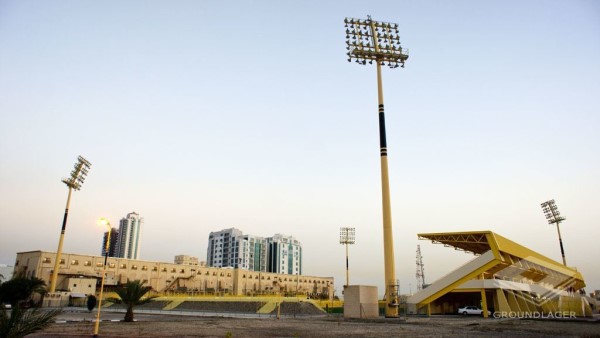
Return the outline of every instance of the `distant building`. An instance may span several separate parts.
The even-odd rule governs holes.
[[[118,253],[118,248],[117,244],[119,235],[119,231],[116,227],[111,229],[110,237],[110,241],[108,249],[108,256],[111,257],[117,257]],[[101,255],[104,256],[106,255],[106,245],[108,238],[108,232],[105,232],[103,236],[102,246],[101,251]]]
[[[211,232],[209,235],[207,254],[207,262],[210,267],[230,267],[237,268],[239,264],[239,251],[240,243],[243,239],[243,235],[242,231],[235,228],[229,228],[231,229],[226,229],[216,232]]]
[[[198,266],[199,262],[198,257],[191,256],[187,255],[177,255],[176,257],[175,255],[174,263],[176,264],[183,265],[187,265]]]
[[[241,263],[240,268],[252,271],[268,272],[268,246],[266,238],[249,235],[245,235],[241,247],[240,253]]]
[[[4,264],[0,264],[0,282],[3,282],[11,279],[13,274],[14,267],[9,265]]]
[[[121,219],[119,227],[119,234],[117,244],[118,250],[117,257],[132,259],[139,259],[140,253],[140,248],[141,240],[140,242],[141,226],[144,220],[137,213],[133,212],[128,214],[126,218]]]
[[[230,228],[219,231],[210,233],[209,237],[207,253],[207,265],[213,267],[228,267],[254,271],[288,274],[302,274],[302,246],[300,242],[293,237],[280,234],[267,238],[251,235],[244,235],[241,230],[234,228]]]
[[[268,271],[271,272],[295,275],[302,274],[302,246],[300,242],[293,237],[280,234],[277,234],[272,237],[267,238],[268,248]]]

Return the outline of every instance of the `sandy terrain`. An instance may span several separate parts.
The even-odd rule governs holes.
[[[449,337],[453,336],[472,337],[600,337],[600,322],[503,319],[464,318],[456,316],[423,318],[362,320],[345,320],[340,317],[319,317],[285,318],[277,319],[273,317],[255,318],[235,318],[150,315],[140,315],[135,323],[113,322],[101,322],[99,337],[326,337]],[[57,323],[45,330],[27,337],[90,337],[93,332],[93,322],[86,318],[84,322]]]

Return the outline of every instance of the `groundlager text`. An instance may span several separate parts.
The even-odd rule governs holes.
[[[514,312],[494,312],[493,317],[496,318],[512,318],[527,319],[531,318],[536,319],[545,319],[566,318],[576,318],[576,313],[572,311],[554,312],[548,313],[532,312],[524,313]]]

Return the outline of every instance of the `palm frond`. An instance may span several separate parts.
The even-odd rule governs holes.
[[[25,310],[18,307],[13,307],[9,318],[7,311],[3,308],[0,312],[0,337],[13,338],[20,338],[32,333],[43,329],[49,326],[57,315],[62,311],[60,309],[47,311],[36,308],[29,310]]]

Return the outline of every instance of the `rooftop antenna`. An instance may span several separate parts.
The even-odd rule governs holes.
[[[425,285],[424,269],[424,265],[422,260],[422,256],[420,248],[420,245],[417,245],[416,256],[416,271],[417,287],[417,291],[419,291],[423,289]]]

